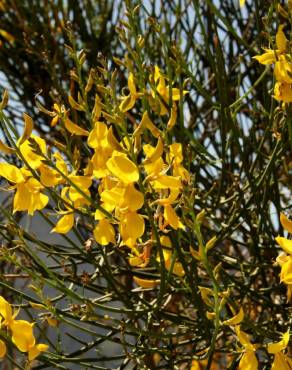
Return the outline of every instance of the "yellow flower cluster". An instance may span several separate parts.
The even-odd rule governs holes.
[[[287,285],[287,300],[290,301],[292,296],[292,240],[280,236],[276,237],[276,241],[280,246],[287,254],[282,254],[277,257],[277,261],[281,267],[280,281]],[[292,234],[292,221],[287,218],[284,214],[280,214],[280,221],[283,227],[287,231]]]
[[[34,323],[31,323],[25,320],[17,320],[15,319],[19,312],[18,310],[14,312],[10,304],[6,301],[4,297],[0,296],[0,318],[1,330],[6,329],[11,335],[11,339],[13,343],[18,349],[19,351],[27,353],[29,361],[33,360],[42,352],[47,351],[48,345],[40,343],[37,345],[35,337],[33,333],[33,329]],[[6,353],[6,345],[4,341],[0,339],[0,358],[4,357]]]
[[[91,113],[92,127],[88,130],[73,122],[69,115],[75,111],[85,111],[84,102],[74,100],[72,96],[68,97],[70,108],[55,103],[52,111],[44,111],[52,117],[51,126],[60,125],[68,137],[80,138],[90,155],[86,164],[80,162],[80,145],[75,147],[75,162],[68,158],[68,153],[62,145],[55,145],[59,149],[49,147],[44,139],[32,133],[34,126],[32,120],[28,115],[24,115],[25,127],[22,135],[15,144],[15,148],[7,146],[0,141],[0,149],[7,154],[15,154],[23,163],[23,167],[19,168],[9,163],[0,163],[0,176],[4,177],[11,185],[9,189],[15,191],[13,206],[13,212],[26,211],[31,215],[45,208],[50,201],[46,189],[57,193],[59,209],[55,212],[61,216],[52,231],[61,234],[67,234],[74,226],[76,213],[84,213],[92,217],[97,222],[92,231],[97,243],[104,246],[110,243],[130,247],[132,255],[131,264],[137,266],[146,266],[145,250],[137,247],[145,231],[145,222],[153,218],[159,231],[166,234],[169,228],[184,229],[184,225],[175,209],[175,205],[180,201],[183,185],[189,183],[190,175],[183,165],[183,152],[181,143],[169,143],[168,133],[177,122],[177,103],[187,91],[178,89],[169,84],[157,65],[147,81],[150,87],[148,91],[138,91],[133,73],[129,72],[128,83],[129,94],[121,97],[120,105],[114,107],[114,113],[108,110],[99,95],[95,95],[95,102]],[[146,100],[150,108],[142,114],[141,120],[130,131],[126,122],[130,111],[140,99]],[[181,276],[185,273],[178,262],[172,263],[171,242],[167,241],[164,253],[166,269],[172,267],[173,273]],[[149,115],[161,117],[169,114],[165,130],[160,130],[153,122]],[[151,194],[149,204],[145,207],[145,198],[146,194]],[[98,195],[98,203],[92,197],[92,192]]]
[[[241,324],[244,319],[244,312],[241,306],[239,313],[235,314],[232,318],[223,322],[223,324],[233,327],[238,340],[241,346],[240,351],[242,353],[237,370],[259,370],[259,363],[256,355],[256,351],[262,346],[259,344],[253,344],[248,334],[241,330]],[[271,369],[274,370],[287,370],[291,369],[292,361],[284,352],[284,351],[288,346],[290,338],[290,334],[289,330],[283,334],[281,340],[275,343],[269,343],[265,346],[269,354],[273,354],[274,357]],[[198,369],[195,366],[194,369]],[[233,311],[231,307],[229,308]]]
[[[276,37],[276,49],[264,49],[265,51],[262,55],[258,55],[253,57],[255,59],[261,64],[266,65],[274,64],[274,74],[276,81],[274,88],[274,98],[279,101],[283,101],[284,103],[288,103],[292,102],[292,69],[291,54],[288,47],[288,41],[283,31],[284,25],[280,25],[277,32]]]

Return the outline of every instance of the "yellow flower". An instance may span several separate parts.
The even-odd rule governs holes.
[[[120,220],[119,229],[122,239],[122,244],[127,246],[131,248],[135,246],[137,239],[141,237],[144,233],[145,227],[144,218],[139,214],[135,212],[125,212],[127,213],[122,213],[120,216]]]
[[[115,231],[113,227],[107,219],[101,219],[98,224],[95,228],[93,232],[94,237],[97,243],[101,245],[107,245],[110,243],[115,243]]]
[[[0,340],[0,358],[3,358],[5,355],[7,350],[6,345],[4,341]]]
[[[68,233],[72,228],[74,225],[74,213],[68,213],[61,217],[55,226],[51,231],[51,233],[56,232],[54,233],[64,234]]]
[[[183,161],[182,146],[180,143],[174,143],[170,145],[169,150],[169,156],[168,161],[172,168],[173,175],[181,177],[181,180],[188,182],[190,181],[190,176],[187,170],[183,167],[182,162]]]
[[[292,76],[291,78],[292,70],[292,64],[286,59],[285,55],[280,55],[278,59],[275,63],[274,75],[275,75],[277,81],[280,82],[288,84],[291,84],[292,82]]]
[[[282,212],[280,215],[280,220],[282,227],[288,231],[288,232],[292,234],[292,221],[287,218]]]
[[[66,118],[64,123],[65,127],[72,135],[81,136],[88,136],[89,134],[90,133],[86,130],[82,128],[73,122],[68,118]]]
[[[134,76],[132,72],[129,73],[128,81],[129,95],[123,97],[121,103],[119,107],[120,111],[124,113],[131,109],[135,105],[136,99],[137,99],[139,95],[137,92],[134,80]]]
[[[284,251],[292,256],[292,240],[282,237],[279,236],[275,238],[276,241]]]
[[[239,312],[230,319],[223,322],[224,325],[228,325],[231,326],[240,324],[243,321],[244,317],[244,312],[242,307],[241,307]]]
[[[258,361],[256,356],[253,350],[251,350],[247,349],[243,354],[240,361],[239,365],[237,369],[240,370],[257,370],[258,368]]]
[[[268,344],[268,352],[272,354],[275,354],[285,349],[287,346],[289,342],[290,336],[289,329],[288,331],[283,334],[282,333],[282,338],[279,342],[275,343],[272,343]]]
[[[107,162],[106,165],[111,174],[118,178],[119,180],[125,184],[128,184],[136,182],[139,180],[139,171],[136,165],[129,159],[127,157],[125,154],[121,153],[115,151],[112,156]]]
[[[288,42],[283,31],[284,25],[280,25],[277,32],[276,37],[276,45],[277,49],[276,50],[270,49],[264,49],[265,53],[261,55],[254,56],[253,58],[257,60],[260,63],[266,65],[272,64],[277,62],[277,58],[286,51],[287,43]]]
[[[274,93],[273,97],[277,100],[279,101],[283,101],[285,103],[291,103],[292,101],[292,85],[290,84],[278,82],[276,82],[274,88]]]
[[[22,155],[26,161],[32,169],[38,169],[42,164],[43,158],[40,154],[36,154],[30,141],[29,140],[25,140],[22,144],[18,145],[20,151]],[[45,140],[31,133],[30,138],[34,140],[38,146],[42,154],[46,155],[47,153],[46,144]]]
[[[160,115],[164,115],[168,113],[168,107],[173,106],[171,105],[170,96],[170,91],[171,89],[171,93],[172,101],[178,101],[180,100],[182,95],[186,95],[189,91],[183,90],[181,95],[180,89],[176,88],[172,88],[171,85],[166,85],[165,78],[161,72],[158,66],[155,66],[154,77],[154,82],[157,83],[156,90],[152,90],[152,96],[158,100],[160,108]]]
[[[242,8],[245,4],[246,0],[240,0],[240,5]]]
[[[292,65],[290,56],[287,55],[287,49],[288,41],[283,31],[284,25],[280,25],[277,32],[276,37],[276,50],[268,49],[264,49],[265,53],[252,57],[260,63],[266,65],[275,64],[274,73],[276,79],[276,83],[274,87],[274,93],[273,97],[277,100],[286,103],[292,102],[292,87],[291,89],[292,80],[291,76],[292,70]]]
[[[135,131],[134,130],[133,136],[136,137],[140,137],[144,130],[148,129],[152,134],[153,136],[158,138],[161,134],[160,130],[157,128],[151,120],[149,116],[147,111],[145,112],[144,112],[140,123]]]
[[[137,285],[139,285],[141,287],[146,289],[150,289],[156,287],[160,282],[160,280],[146,279],[139,278],[135,276],[134,275],[133,279]]]
[[[33,328],[34,324],[32,324],[24,320],[15,320],[11,326],[12,334],[12,341],[21,352],[28,352],[28,357],[30,361],[34,360],[40,353],[47,350],[48,346],[44,344],[36,344],[35,338],[33,334]]]
[[[281,282],[285,282],[287,285],[287,301],[289,302],[292,297],[292,284],[287,283],[290,279],[291,281],[291,272],[292,256],[283,254],[282,254],[278,256],[276,260],[281,267],[281,271],[280,276]],[[289,270],[289,265],[290,267],[290,273]],[[289,280],[289,276],[290,274],[290,278]],[[287,273],[287,278],[286,276]]]
[[[292,256],[288,255],[286,260],[283,264],[281,268],[280,279],[280,281],[285,283],[286,284],[291,285],[292,283]]]
[[[236,326],[235,329],[237,336],[238,339],[241,344],[244,348],[244,352],[241,358],[238,368],[238,370],[257,370],[258,368],[258,362],[257,358],[255,354],[256,348],[256,346],[251,343],[248,335],[244,332],[240,330],[240,326]]]
[[[281,352],[275,354],[273,363],[271,369],[272,370],[291,370],[292,366],[292,360],[287,357],[288,356]]]
[[[13,311],[11,305],[6,301],[4,297],[0,296],[0,314],[2,317],[0,320],[1,325],[9,327],[11,327],[14,322],[14,320],[18,313],[18,311],[17,311],[13,313]]]
[[[286,333],[282,334],[282,338],[279,342],[275,343],[269,343],[268,346],[268,352],[275,355],[271,370],[289,370],[291,369],[292,361],[288,359],[288,358],[282,351],[286,349],[288,345],[290,337],[289,329]]]
[[[181,263],[175,260],[173,264],[173,257],[172,244],[170,238],[166,236],[161,236],[160,238],[160,242],[162,246],[167,247],[167,249],[163,247],[163,254],[164,258],[165,268],[169,271],[170,271],[172,267],[172,273],[178,276],[182,277],[186,274]],[[161,257],[157,256],[157,261],[160,262],[160,258]]]
[[[36,210],[40,210],[44,208],[47,204],[49,200],[47,196],[41,193],[43,187],[40,182],[35,179],[36,178],[29,177],[30,172],[24,169],[18,169],[17,167],[7,163],[0,163],[0,175],[9,181],[15,184],[15,186],[11,188],[16,188],[16,192],[14,197],[13,206],[13,212],[20,211],[25,211],[27,210],[30,215],[33,215]]]
[[[35,211],[45,208],[49,200],[48,196],[40,192],[44,189],[40,182],[34,178],[30,177],[24,183],[20,183],[16,185],[16,192],[14,197],[13,208],[13,212],[22,211],[26,211],[27,209],[28,214],[33,215]]]
[[[113,135],[104,123],[100,122],[96,122],[93,129],[90,133],[87,141],[89,146],[95,149],[95,153],[92,158],[91,161],[93,168],[93,175],[97,178],[102,178],[110,174],[106,164],[108,160],[111,156],[113,151],[112,145],[109,141],[109,137],[113,142]],[[119,144],[114,143],[116,147]]]
[[[169,225],[174,229],[176,230],[180,228],[180,229],[184,229],[185,228],[181,221],[180,220],[172,206],[169,204],[164,206],[164,211],[163,215],[164,219],[164,223],[162,227],[163,229],[168,225]]]
[[[92,183],[92,179],[88,176],[78,176],[73,174],[75,173],[71,173],[68,177],[73,184],[78,188],[77,190],[73,185],[69,186],[69,191],[68,193],[69,197],[73,204],[75,208],[77,208],[83,205],[87,205],[90,203],[89,202],[82,193],[78,190],[79,189],[84,193],[89,197],[90,197],[90,193],[89,189]]]

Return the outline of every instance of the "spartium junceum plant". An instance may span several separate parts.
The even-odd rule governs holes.
[[[221,14],[217,2],[207,1],[205,5],[193,0],[192,9],[204,43],[193,48],[191,41],[169,42],[162,22],[158,22],[143,3],[124,2],[125,12],[116,30],[124,55],[107,60],[99,53],[96,65],[89,66],[85,51],[80,49],[71,24],[63,25],[68,42],[64,45],[70,58],[70,82],[65,99],[52,93],[52,104],[45,107],[40,92],[36,98],[36,119],[26,113],[15,123],[9,117],[13,106],[7,89],[3,94],[0,110],[1,127],[0,144],[1,156],[0,169],[2,197],[0,233],[2,239],[1,260],[2,265],[0,307],[0,355],[5,366],[22,369],[185,369],[292,370],[292,361],[289,347],[291,318],[292,280],[292,222],[289,218],[288,169],[287,155],[291,136],[292,67],[290,38],[291,4],[271,4],[267,18],[263,20],[261,44],[250,47]],[[242,77],[230,82],[224,66],[225,48],[219,30],[212,40],[208,39],[202,20],[205,10],[212,14],[208,27],[215,30],[217,17],[239,44],[251,53],[247,65],[242,66],[241,55],[233,68],[243,68]],[[202,44],[207,50],[205,81],[196,80],[190,55],[203,52]],[[244,14],[259,9],[258,2],[239,1],[235,10]],[[160,60],[156,60],[150,47],[151,38],[162,46]],[[193,104],[197,104],[200,122],[194,127]],[[243,75],[252,68],[258,72],[247,83]],[[251,120],[253,109],[264,123],[255,125]],[[257,103],[260,86],[268,103]],[[5,43],[16,43],[16,38],[4,32]],[[233,83],[238,89],[238,93],[228,94],[228,85]],[[41,132],[37,117],[46,122],[46,129]],[[41,228],[50,228],[47,238],[40,235]],[[277,27],[274,21],[276,14],[282,17]],[[5,1],[0,3],[2,13],[8,5]],[[208,108],[202,116],[200,110],[206,103]],[[250,124],[250,136],[244,133]],[[267,66],[263,72],[258,62]]]

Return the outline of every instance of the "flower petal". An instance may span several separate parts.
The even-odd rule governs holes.
[[[288,219],[285,215],[286,214],[281,213],[280,216],[280,220],[282,227],[288,231],[288,232],[292,234],[292,221]]]
[[[290,240],[286,238],[278,236],[278,237],[275,238],[276,241],[285,252],[291,255],[292,255],[292,240]]]
[[[75,214],[71,213],[69,214],[68,214],[59,219],[59,220],[55,226],[51,231],[51,233],[55,232],[61,234],[65,234],[69,232],[72,228],[74,225],[74,215]]]
[[[106,165],[110,172],[115,176],[121,181],[126,184],[137,182],[139,178],[139,172],[137,166],[130,160],[124,155],[115,154],[107,161]]]
[[[0,176],[3,177],[10,182],[15,183],[21,183],[25,181],[25,179],[21,171],[16,166],[6,163],[0,163]]]

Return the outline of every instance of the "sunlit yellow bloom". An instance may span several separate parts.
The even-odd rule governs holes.
[[[21,352],[28,352],[28,357],[31,362],[34,359],[42,352],[47,350],[48,346],[44,344],[36,344],[35,338],[33,334],[33,324],[30,323],[24,320],[15,320],[11,326],[12,334],[12,341]]]
[[[237,336],[237,337],[241,344],[244,348],[244,352],[241,358],[238,368],[240,370],[257,370],[258,368],[258,362],[257,358],[255,354],[256,349],[256,345],[253,345],[250,340],[249,336],[244,332],[240,330],[240,326],[236,326],[235,329]]]
[[[278,82],[276,82],[274,88],[274,93],[273,97],[277,100],[279,101],[283,101],[285,103],[291,103],[292,101],[292,85],[290,84]]]
[[[155,190],[172,189],[181,189],[182,185],[180,178],[181,177],[175,176],[177,177],[165,175],[159,175],[153,182],[153,186]]]
[[[137,285],[138,285],[143,288],[148,289],[156,287],[160,282],[160,280],[146,279],[139,278],[135,276],[134,275],[133,279]]]
[[[169,163],[172,167],[172,171],[174,176],[180,176],[182,181],[183,180],[189,183],[190,179],[190,176],[187,170],[183,167],[182,162],[183,162],[182,145],[179,143],[174,143],[170,145],[169,150],[169,156],[168,161]]]
[[[0,358],[3,358],[5,355],[7,350],[6,345],[4,341],[0,340]]]
[[[151,120],[149,116],[147,111],[145,112],[144,112],[140,123],[137,128],[134,132],[133,135],[134,137],[138,137],[142,134],[144,130],[148,129],[152,134],[153,136],[158,138],[161,134],[160,130],[157,128]]]
[[[281,268],[280,279],[280,281],[286,284],[291,285],[292,283],[292,256],[288,255],[286,260],[283,264]]]
[[[122,239],[123,243],[121,244],[126,245],[129,247],[134,247],[138,238],[140,238],[144,233],[145,225],[143,217],[139,214],[135,212],[128,212],[120,215],[120,220],[119,229]]]
[[[154,98],[158,95],[158,99],[160,107],[160,115],[164,115],[168,113],[168,108],[171,104],[170,97],[171,95],[172,101],[179,101],[183,95],[187,94],[189,92],[185,90],[184,89],[181,94],[180,89],[176,88],[172,88],[171,85],[166,85],[165,78],[161,72],[158,66],[155,66],[154,78],[154,82],[157,83],[156,90],[152,90],[152,94]]]
[[[283,350],[287,347],[288,343],[289,343],[290,335],[289,331],[288,331],[283,334],[282,333],[282,338],[279,342],[275,343],[269,343],[268,346],[268,352],[272,354],[278,353],[279,352]]]
[[[273,363],[271,369],[272,370],[291,370],[292,366],[292,361],[288,356],[281,352],[275,354]]]
[[[66,129],[72,134],[78,136],[88,136],[89,134],[89,132],[76,124],[77,123],[72,122],[69,118],[66,118],[64,124]]]
[[[68,213],[61,217],[55,226],[51,231],[51,233],[55,232],[61,234],[65,234],[69,232],[72,228],[74,225],[74,213]]]
[[[90,193],[89,189],[92,183],[92,179],[90,177],[86,176],[79,176],[72,174],[71,173],[68,177],[70,180],[75,186],[71,185],[70,185],[68,194],[70,199],[73,203],[75,208],[81,207],[81,206],[90,204],[89,203],[89,202],[85,197],[80,191],[84,193],[89,197],[90,197]],[[76,185],[77,188],[75,188]]]
[[[93,232],[94,237],[97,243],[101,245],[107,245],[110,243],[115,243],[115,231],[113,227],[107,219],[101,219],[95,228]]]
[[[291,75],[292,71],[292,65],[290,56],[287,55],[287,49],[288,41],[283,31],[284,25],[280,25],[277,32],[276,37],[276,50],[269,49],[265,49],[265,53],[252,57],[257,60],[259,63],[267,65],[271,64],[275,64],[274,73],[276,80],[274,88],[274,93],[273,97],[277,100],[286,103],[292,102],[292,79]]]
[[[287,218],[282,212],[280,215],[280,221],[282,225],[282,227],[288,231],[288,232],[292,234],[292,221]]]
[[[265,53],[261,55],[254,56],[253,59],[255,59],[260,63],[264,65],[269,65],[275,63],[277,59],[276,58],[276,51],[271,49],[264,49],[265,51]]]
[[[1,326],[5,326],[9,327],[13,324],[14,320],[18,313],[18,311],[17,311],[13,313],[13,311],[11,305],[6,301],[4,297],[0,296],[0,322]]]
[[[5,163],[0,163],[0,176],[4,177],[10,182],[15,183],[16,192],[14,197],[13,206],[13,212],[20,211],[28,211],[29,215],[33,215],[36,210],[40,210],[44,208],[47,204],[49,200],[47,196],[41,193],[43,187],[40,182],[35,179],[31,177],[26,177],[31,173],[28,171],[23,169],[19,169],[11,164]]]
[[[271,370],[290,370],[291,368],[292,361],[288,359],[288,358],[282,351],[286,349],[288,345],[290,337],[289,329],[286,333],[282,334],[282,338],[279,342],[275,343],[269,343],[268,346],[268,352],[275,355]]]
[[[110,172],[122,182],[126,184],[128,184],[136,182],[139,180],[139,171],[136,165],[122,153],[114,152],[111,158],[107,161],[106,165]]]
[[[134,76],[132,72],[130,72],[129,75],[128,79],[128,83],[129,95],[122,97],[122,100],[120,105],[119,108],[121,112],[126,112],[132,108],[133,108],[138,97],[139,96],[137,92],[134,80]]]
[[[18,145],[21,153],[24,158],[28,164],[32,169],[37,169],[42,165],[43,157],[35,152],[33,146],[34,146],[29,140],[25,140],[22,144]],[[47,153],[46,143],[45,140],[33,134],[31,134],[29,139],[33,139],[35,141],[43,155],[46,155]]]
[[[52,127],[56,126],[56,125],[58,122],[67,112],[65,109],[64,105],[60,105],[56,103],[54,103],[53,106],[53,112],[49,112],[52,119],[50,124]]]
[[[173,255],[172,251],[168,249],[163,249],[163,252],[165,264],[166,269],[169,271],[171,270]],[[185,274],[185,272],[181,263],[177,261],[175,261],[172,268],[172,273],[178,276],[183,277]]]
[[[287,48],[288,42],[288,41],[283,31],[284,25],[279,25],[278,30],[276,36],[276,43],[277,49],[281,52],[285,52]]]
[[[275,238],[276,241],[281,247],[285,252],[291,255],[292,255],[292,240],[282,237],[279,236]]]
[[[257,370],[258,368],[258,361],[256,356],[253,350],[249,350],[247,349],[243,354],[241,358],[240,362],[237,369],[240,370]]]
[[[225,320],[222,324],[232,326],[240,324],[243,321],[244,317],[244,312],[242,307],[241,306],[239,313],[238,313],[228,320]]]
[[[270,49],[264,49],[265,53],[261,55],[254,56],[253,58],[255,59],[260,63],[266,65],[276,63],[278,57],[285,52],[287,45],[287,40],[285,35],[283,31],[284,25],[280,25],[277,32],[276,37],[276,45],[277,49],[276,50]]]
[[[173,103],[171,110],[171,112],[169,120],[167,124],[167,130],[171,130],[174,126],[177,120],[177,107],[175,103]]]
[[[112,132],[107,128],[106,124],[100,122],[96,122],[93,129],[90,133],[87,141],[89,146],[95,149],[95,153],[92,158],[91,161],[93,168],[93,175],[97,178],[103,178],[109,175],[110,173],[106,165],[107,162],[111,156],[113,151],[114,147],[119,147],[119,143],[114,140]]]
[[[111,155],[112,151],[107,149],[108,148],[100,148],[95,150],[95,153],[92,158],[91,161],[93,168],[93,173],[94,177],[99,179],[107,176],[111,173],[110,172],[106,165]]]
[[[288,303],[291,300],[292,296],[292,285],[288,282],[291,281],[292,268],[292,256],[290,255],[289,255],[282,254],[278,256],[276,260],[281,267],[280,280],[280,281],[285,283],[287,286],[287,299]]]
[[[174,229],[176,230],[180,228],[183,229],[185,228],[181,221],[180,220],[172,206],[170,204],[164,206],[164,214],[163,212],[164,220],[163,229],[167,226],[169,225]]]
[[[64,182],[64,180],[60,173],[46,165],[43,165],[43,164],[39,167],[40,175],[40,183],[46,187],[53,187]]]
[[[275,63],[274,74],[276,78],[277,81],[280,82],[287,84],[291,84],[292,82],[292,76],[291,78],[292,70],[292,63],[287,60],[285,56],[286,55],[280,55],[278,59]]]
[[[0,176],[3,177],[10,182],[15,183],[21,183],[25,181],[25,178],[23,174],[20,169],[19,170],[16,166],[6,163],[0,163]]]
[[[145,159],[144,164],[145,164],[149,163],[154,162],[160,158],[162,156],[164,147],[163,146],[163,142],[161,137],[158,137],[158,140],[156,146],[149,156]]]
[[[94,148],[109,146],[108,145],[107,137],[108,133],[108,129],[106,124],[102,122],[97,121],[96,123],[95,121],[94,127],[90,132],[87,141],[89,147]]]
[[[40,182],[35,179],[31,177],[26,180],[26,182],[17,184],[16,187],[16,192],[14,197],[13,206],[13,212],[22,211],[26,211],[27,209],[28,214],[33,215],[35,211],[44,209],[48,203],[49,199],[47,195],[43,194],[41,191],[44,189]]]

